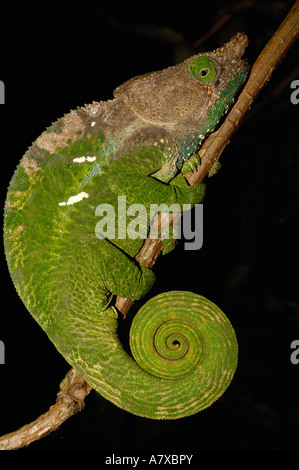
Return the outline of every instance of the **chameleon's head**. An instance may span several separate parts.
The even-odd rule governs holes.
[[[246,61],[242,57],[248,42],[247,35],[239,33],[225,45],[210,53],[202,53],[186,60],[175,66],[156,72],[136,77],[126,82],[115,90],[114,96],[123,101],[139,116],[146,121],[158,125],[183,129],[197,128],[209,112],[211,124],[209,130],[215,126],[227,108],[231,105],[234,96],[246,78],[249,67]]]

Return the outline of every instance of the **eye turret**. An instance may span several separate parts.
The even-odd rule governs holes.
[[[213,81],[219,74],[221,70],[220,65],[210,58],[206,56],[201,56],[195,58],[191,60],[188,66],[188,70],[191,76],[198,81],[202,83],[209,83]]]

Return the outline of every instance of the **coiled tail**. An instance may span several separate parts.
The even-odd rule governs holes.
[[[194,414],[208,407],[220,397],[230,384],[237,366],[238,347],[234,330],[228,319],[216,305],[202,296],[183,291],[173,291],[158,295],[150,300],[139,310],[132,323],[130,334],[130,346],[134,359],[125,352],[117,336],[117,320],[109,316],[103,317],[98,330],[103,340],[90,332],[86,344],[90,350],[97,346],[98,354],[90,370],[90,358],[84,356],[82,343],[79,363],[87,365],[84,369],[80,368],[87,381],[100,393],[118,406],[137,415],[155,419],[175,419]],[[95,340],[92,347],[90,333]]]

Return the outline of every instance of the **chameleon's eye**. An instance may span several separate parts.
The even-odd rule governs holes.
[[[202,56],[194,59],[189,63],[188,70],[192,77],[199,81],[203,83],[208,83],[212,81],[216,77],[217,73],[217,69],[214,61],[206,56]]]

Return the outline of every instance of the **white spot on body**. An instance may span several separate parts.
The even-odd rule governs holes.
[[[65,202],[61,202],[60,201],[59,206],[71,205],[76,203],[79,202],[85,198],[88,198],[89,196],[86,192],[82,192],[74,196],[72,196]]]
[[[94,155],[93,157],[89,156],[84,156],[80,157],[77,157],[73,159],[73,162],[78,163],[90,162],[94,162],[96,159],[96,158]]]
[[[96,123],[96,121],[92,121],[94,122],[91,122],[91,128],[92,126],[93,128]]]

